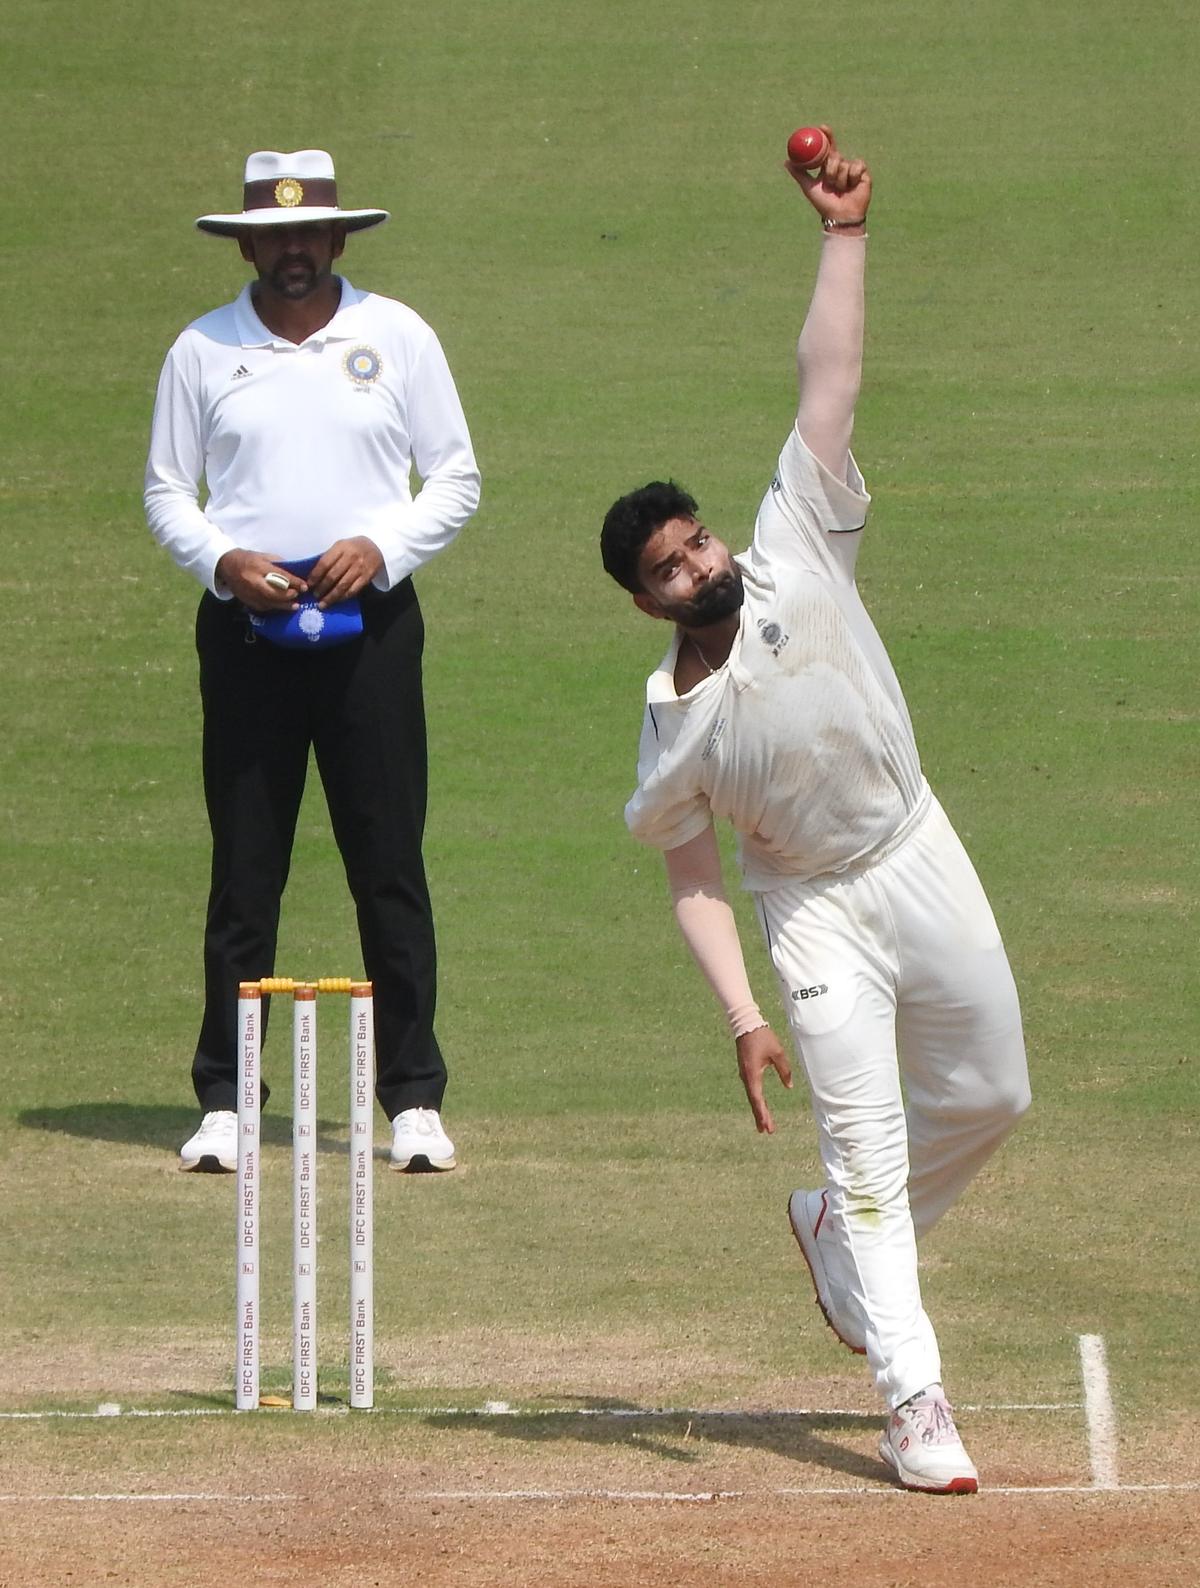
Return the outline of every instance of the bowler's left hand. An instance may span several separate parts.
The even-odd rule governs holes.
[[[361,536],[336,541],[324,553],[307,576],[308,590],[317,597],[319,606],[323,609],[358,594],[383,567],[383,557],[377,545],[369,537]]]
[[[736,1039],[736,1047],[739,1072],[759,1133],[774,1134],[775,1126],[771,1112],[764,1098],[763,1081],[767,1071],[773,1068],[785,1088],[792,1089],[791,1068],[782,1046],[769,1026],[762,1026]]]

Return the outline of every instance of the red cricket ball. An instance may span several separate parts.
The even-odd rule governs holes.
[[[822,165],[829,152],[829,140],[819,128],[808,126],[795,130],[788,139],[787,152],[790,161],[807,169],[816,169]]]

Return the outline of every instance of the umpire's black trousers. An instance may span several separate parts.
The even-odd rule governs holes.
[[[389,1118],[408,1106],[440,1108],[447,1072],[433,1032],[436,986],[435,939],[422,855],[427,789],[427,756],[421,673],[424,625],[411,580],[382,595],[372,590],[363,597],[364,634],[341,646],[300,651],[280,648],[253,632],[238,604],[203,596],[195,625],[203,712],[203,780],[213,842],[211,886],[204,943],[205,1009],[192,1075],[202,1110],[236,1108],[237,983],[273,974],[278,922],[311,747],[314,753],[357,914],[365,972],[375,988],[378,1100]]]

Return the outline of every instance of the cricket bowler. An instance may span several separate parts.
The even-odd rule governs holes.
[[[823,1314],[842,1344],[864,1355],[889,1413],[879,1450],[897,1483],[932,1493],[974,1493],[979,1477],[953,1422],[935,1332],[921,1301],[917,1242],[950,1207],[1028,1107],[1030,1095],[1017,992],[994,916],[969,859],[923,774],[909,714],[891,662],[858,594],[854,574],[870,500],[850,445],[862,367],[870,170],[832,145],[822,171],[787,166],[824,229],[815,286],[798,344],[799,404],[745,552],[736,556],[706,527],[695,500],[673,483],[653,482],[614,503],[602,531],[603,564],[644,614],[671,625],[668,652],[648,681],[636,789],[625,810],[634,837],[663,851],[675,915],[684,939],[727,1016],[743,1084],[759,1131],[775,1130],[762,1085],[769,1069],[790,1087],[790,1063],[750,989],[734,918],[722,888],[715,819],[735,828],[744,883],[752,895],[778,978],[794,1046],[810,1088],[825,1184],[793,1193],[788,1212]]]

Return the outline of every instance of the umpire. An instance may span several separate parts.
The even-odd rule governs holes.
[[[333,274],[348,234],[384,223],[387,211],[340,208],[332,159],[322,150],[254,152],[246,162],[241,212],[198,218],[200,230],[234,238],[255,275],[235,300],[188,325],[168,354],[159,380],[145,481],[145,512],[155,538],[204,588],[195,625],[203,716],[203,782],[212,835],[212,873],[204,942],[205,1007],[191,1074],[204,1119],[180,1153],[182,1169],[236,1169],[236,1003],[238,982],[273,974],[279,912],[312,747],[357,913],[365,972],[375,984],[378,1100],[393,1124],[392,1162],[398,1168],[453,1169],[456,1154],[439,1118],[447,1072],[433,1031],[437,959],[422,853],[428,767],[421,674],[423,624],[411,575],[452,540],[479,503],[479,476],[461,404],[438,338],[413,309]]]

